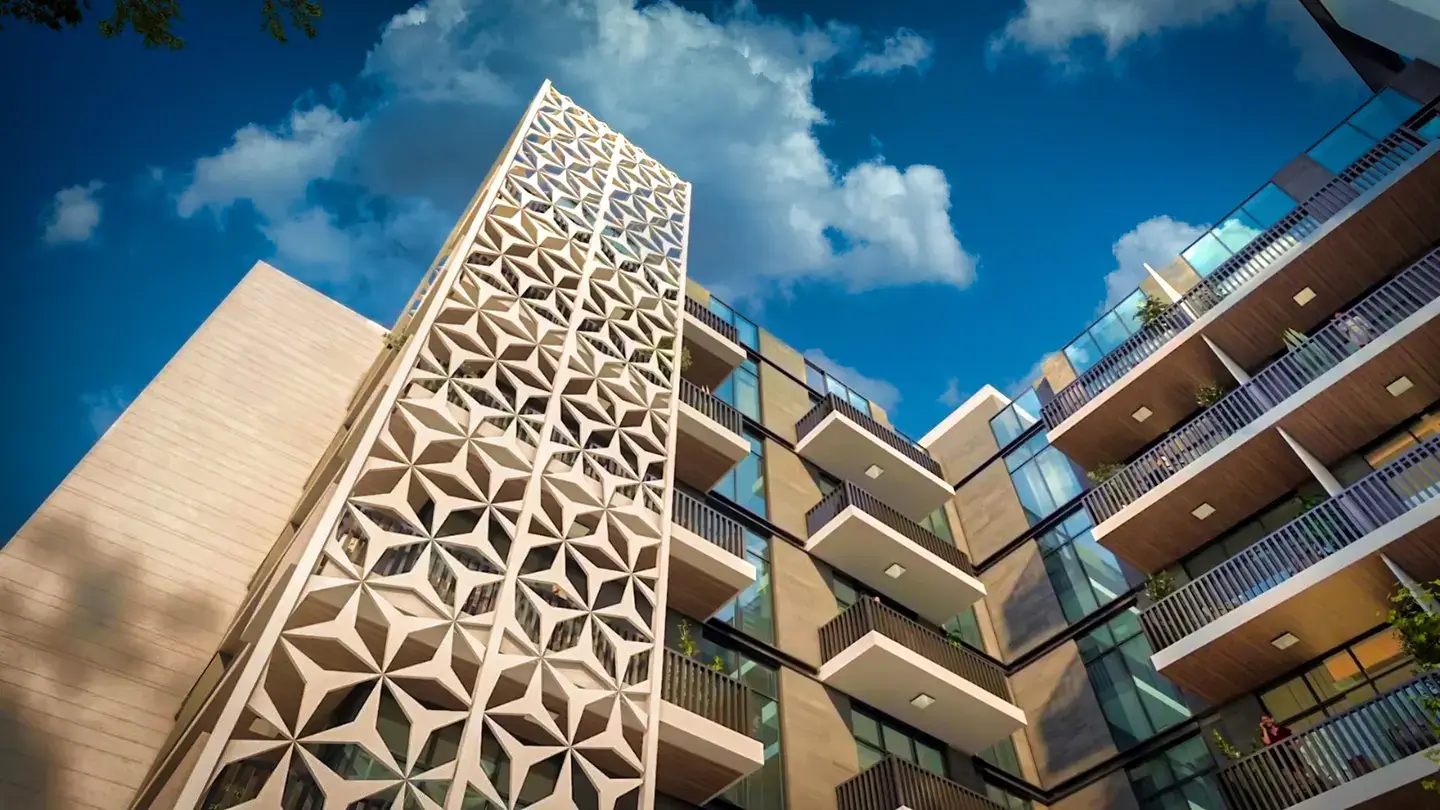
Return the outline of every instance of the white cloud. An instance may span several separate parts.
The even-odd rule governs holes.
[[[893,417],[893,411],[901,400],[901,394],[896,386],[885,380],[867,376],[852,367],[841,364],[831,359],[820,349],[811,349],[803,352],[804,357],[864,397],[882,408]]]
[[[54,196],[43,219],[42,240],[47,244],[54,245],[89,241],[92,237],[102,217],[102,207],[95,195],[105,186],[98,179],[84,185],[77,185],[60,190]]]
[[[1266,9],[1267,22],[1281,31],[1299,55],[1294,74],[1298,79],[1317,84],[1342,83],[1360,84],[1361,80],[1347,60],[1299,0],[1269,0]]]
[[[250,199],[268,220],[271,240],[311,233],[323,242],[297,250],[335,254],[343,250],[328,226],[361,243],[384,219],[347,224],[332,211],[316,212],[305,193],[314,179],[330,178],[358,184],[369,195],[456,215],[485,174],[527,101],[545,78],[695,185],[691,274],[752,302],[803,280],[834,283],[855,291],[920,282],[966,286],[974,279],[975,259],[963,249],[950,220],[950,187],[942,171],[929,165],[894,166],[879,158],[853,166],[835,166],[824,153],[815,134],[827,119],[812,95],[816,72],[859,43],[858,31],[838,23],[797,25],[762,16],[746,2],[713,19],[663,1],[636,8],[633,0],[429,0],[392,19],[367,57],[361,76],[383,90],[371,107],[347,120],[325,106],[296,112],[280,127],[245,126],[226,150],[196,163],[193,182],[178,199],[182,215]],[[351,261],[366,258],[352,246]]]
[[[938,402],[952,408],[958,407],[965,399],[959,388],[959,382],[958,378],[950,378],[947,382],[946,390],[937,398]]]
[[[113,386],[99,391],[82,393],[80,400],[87,422],[96,436],[102,436],[130,404],[133,399],[122,386]]]
[[[1158,269],[1174,260],[1178,255],[1208,229],[1209,225],[1195,225],[1175,220],[1166,215],[1159,215],[1140,223],[1113,243],[1112,249],[1117,265],[1105,278],[1106,297],[1097,309],[1097,313],[1103,312],[1116,304],[1133,291],[1148,274],[1144,267],[1145,262]]]
[[[1094,39],[1103,44],[1106,58],[1113,59],[1129,46],[1142,39],[1173,30],[1200,26],[1249,4],[1256,0],[1025,0],[1023,9],[992,37],[989,44],[993,54],[1016,48],[1044,56],[1061,65],[1073,60],[1072,50],[1078,42]]]
[[[913,30],[901,28],[893,35],[885,38],[882,49],[879,53],[870,52],[863,55],[851,69],[851,74],[862,74],[881,75],[897,72],[906,68],[913,68],[922,72],[933,51],[932,44]]]

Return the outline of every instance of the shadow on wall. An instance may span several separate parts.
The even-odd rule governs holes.
[[[1025,564],[1016,577],[1012,587],[1001,603],[1002,630],[1007,660],[1012,660],[1063,629],[1067,625],[1038,548],[1032,548],[1016,554],[1025,554]]]
[[[1107,759],[1115,754],[1116,750],[1107,722],[1096,697],[1084,664],[1078,655],[1070,656],[1060,671],[1046,674],[1051,683],[1050,692],[1035,707],[1027,710],[1029,725],[1027,732],[1043,786],[1047,788]]]
[[[103,778],[111,783],[138,785],[151,763],[134,761],[134,740],[157,746],[163,737],[156,720],[137,725],[125,744],[106,748],[109,735],[95,727],[96,715],[105,715],[108,724],[124,723],[128,718],[117,715],[117,705],[127,703],[138,682],[142,692],[156,690],[172,698],[173,705],[134,707],[134,715],[175,711],[204,666],[210,652],[203,649],[224,630],[225,613],[200,582],[178,587],[170,580],[171,592],[151,591],[143,601],[139,597],[155,580],[146,581],[138,554],[129,549],[98,541],[86,518],[58,514],[35,517],[0,554],[0,702],[0,809],[47,810],[69,806],[61,795],[84,774],[100,768],[78,745],[62,743],[52,724],[73,723],[93,734],[92,747],[106,753]]]

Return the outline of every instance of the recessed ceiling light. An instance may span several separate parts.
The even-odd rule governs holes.
[[[1142,406],[1131,415],[1133,419],[1138,422],[1143,422],[1153,415],[1153,411],[1147,407]]]
[[[1296,644],[1299,640],[1293,633],[1287,632],[1270,641],[1270,643],[1277,649],[1283,651]]]
[[[893,563],[887,567],[884,572],[888,578],[897,579],[905,573],[906,569],[898,563]]]
[[[1192,511],[1192,515],[1198,519],[1203,520],[1215,513],[1216,509],[1207,502],[1199,505]]]
[[[924,693],[920,693],[910,701],[911,705],[922,710],[933,704],[936,700],[931,696]]]
[[[1304,306],[1311,302],[1316,296],[1315,292],[1312,288],[1307,286],[1294,295],[1293,299],[1297,305]]]
[[[1410,390],[1413,386],[1412,381],[1406,376],[1402,376],[1387,385],[1386,389],[1393,397],[1398,397]]]
[[[883,470],[880,466],[872,464],[865,470],[864,474],[871,479],[877,479],[882,475]]]

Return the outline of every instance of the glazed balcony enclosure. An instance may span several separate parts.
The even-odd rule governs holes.
[[[685,372],[685,376],[700,385],[712,388],[719,386],[746,358],[746,352],[740,343],[735,326],[725,321],[702,304],[687,296],[684,301],[684,325],[682,331],[682,345],[690,350],[690,366]]]
[[[1085,495],[1084,501],[1096,523],[1095,539],[1143,571],[1159,570],[1313,477],[1295,446],[1327,465],[1378,436],[1379,431],[1414,415],[1440,395],[1440,250],[1411,265],[1349,309],[1333,316],[1329,323]]]
[[[1434,115],[1428,111],[1399,127],[1337,176],[1214,269],[1156,319],[1141,328],[1058,393],[1042,410],[1051,442],[1084,469],[1125,459],[1163,434],[1195,409],[1197,388],[1231,376],[1210,343],[1243,369],[1253,369],[1279,348],[1279,338],[1288,328],[1305,332],[1440,240],[1440,147],[1414,130]]]
[[[691,380],[682,378],[678,385],[677,434],[675,458],[675,477],[698,490],[708,491],[750,453],[750,445],[743,433],[743,416],[737,409],[717,398]]]
[[[667,605],[683,613],[696,618],[707,619],[757,581],[756,567],[745,558],[744,533],[740,525],[699,500],[677,489],[673,494]]]
[[[857,602],[819,629],[822,664],[818,678],[827,685],[853,697],[966,753],[974,754],[1026,725],[1025,713],[1013,704],[1003,670],[998,664],[868,597]]]
[[[808,552],[938,625],[958,614],[985,595],[985,589],[966,555],[951,543],[945,542],[853,483],[845,482],[825,497],[806,516],[809,538],[804,546]]]
[[[795,424],[798,440],[795,450],[801,456],[841,478],[858,484],[911,520],[920,521],[952,497],[955,490],[945,482],[940,465],[925,450],[833,394],[828,394]]]
[[[1229,810],[1345,810],[1353,808],[1380,810],[1434,806],[1434,794],[1427,794],[1420,783],[1440,769],[1424,752],[1440,743],[1436,730],[1437,717],[1427,703],[1440,697],[1440,684],[1434,674],[1422,676],[1293,736],[1241,758],[1219,772],[1220,789]]]
[[[914,764],[894,757],[887,757],[839,786],[836,791],[838,810],[1000,810],[1000,806],[987,797]]]
[[[1384,616],[1397,580],[1381,554],[1421,582],[1440,577],[1440,441],[1439,436],[1414,447],[1146,609],[1141,616],[1157,669],[1173,682],[1218,703],[1260,685],[1372,628]],[[1273,642],[1287,635],[1296,639],[1282,650]]]

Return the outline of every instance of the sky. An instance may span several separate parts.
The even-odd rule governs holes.
[[[182,51],[145,50],[137,36],[105,41],[89,26],[60,32],[9,25],[0,33],[0,74],[21,78],[1,88],[11,164],[0,187],[0,312],[13,334],[3,371],[0,538],[8,538],[257,260],[267,260],[370,318],[390,324],[544,78],[694,184],[689,273],[760,324],[885,407],[902,430],[918,437],[984,384],[1012,391],[1145,273],[1170,258],[1369,96],[1296,0],[886,0],[758,0],[734,3],[628,0],[328,1],[317,39],[276,43],[259,31],[259,1],[183,2]]]

